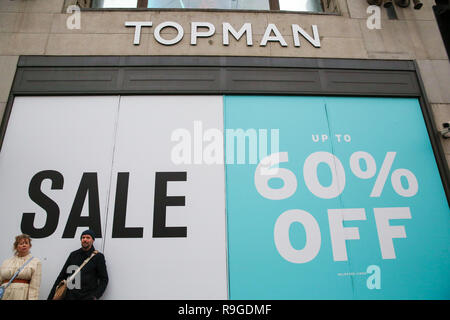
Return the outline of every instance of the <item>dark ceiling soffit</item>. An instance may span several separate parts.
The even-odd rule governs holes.
[[[313,68],[346,69],[392,70],[415,71],[415,66],[413,60],[378,60],[356,59],[317,58],[259,57],[230,57],[208,56],[19,56],[18,67],[120,67],[143,66],[203,66],[226,67],[267,67],[290,68]]]
[[[145,56],[21,56],[12,90],[13,95],[49,94],[220,94],[278,94],[301,95],[359,95],[416,97],[420,96],[420,87],[416,77],[414,61],[343,59],[285,58],[166,56],[149,57]]]

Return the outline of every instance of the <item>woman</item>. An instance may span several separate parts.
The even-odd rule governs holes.
[[[5,291],[2,300],[37,300],[39,295],[39,291],[41,279],[41,263],[39,259],[33,258],[21,271]],[[16,237],[14,244],[15,255],[5,261],[0,268],[0,280],[3,286],[5,286],[13,276],[17,270],[29,260],[33,256],[30,254],[31,242],[31,238],[27,235],[23,234]]]

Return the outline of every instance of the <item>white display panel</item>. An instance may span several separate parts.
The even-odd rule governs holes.
[[[119,96],[100,97],[17,97],[14,102],[0,156],[0,212],[1,216],[0,247],[0,257],[2,261],[13,255],[12,248],[15,236],[23,232],[30,234],[33,238],[31,253],[42,261],[42,280],[39,299],[46,299],[55,280],[70,252],[80,248],[80,234],[89,227],[83,226],[76,228],[77,224],[87,224],[96,225],[103,232],[106,219],[107,200],[111,172],[114,136],[119,100]],[[94,244],[97,249],[102,250],[103,244],[102,238],[97,238]],[[26,222],[26,216],[32,217],[31,213],[35,213],[33,220]],[[29,194],[30,184],[34,185],[32,195]],[[42,193],[52,200],[46,201]],[[93,208],[88,210],[90,200]],[[73,218],[68,222],[71,211]],[[88,214],[92,220],[86,221]],[[80,196],[76,200],[77,190]]]
[[[194,122],[202,124],[205,131],[209,128],[217,128],[223,131],[223,102],[220,96],[131,96],[121,98],[119,116],[119,123],[115,149],[113,175],[106,238],[105,253],[110,274],[115,276],[111,279],[104,299],[227,299],[224,168],[223,164],[175,164],[172,158],[172,149],[179,143],[171,140],[172,134],[180,129],[190,133],[193,148],[194,140]],[[155,209],[155,177],[157,172],[172,175],[177,181],[167,181],[167,197],[183,197],[184,205],[177,206],[167,205],[165,225],[173,232],[172,236],[165,235],[155,236],[154,219],[160,209]],[[118,173],[122,173],[121,179],[129,172],[125,228],[129,231],[117,231],[113,236],[113,210],[120,210],[115,198]],[[160,185],[159,198],[156,203],[161,205],[165,197]],[[180,181],[183,173],[186,175],[186,181]],[[174,231],[173,227],[182,228]]]
[[[207,128],[223,132],[223,102],[221,96],[136,96],[130,97],[108,96],[91,96],[87,97],[17,97],[14,102],[0,156],[0,190],[1,238],[0,257],[2,261],[11,256],[14,237],[23,232],[32,234],[32,254],[40,259],[43,267],[40,299],[46,299],[55,280],[70,252],[80,248],[80,233],[88,228],[97,228],[101,236],[94,242],[95,248],[104,253],[110,281],[102,299],[227,299],[227,280],[224,165],[221,161],[217,164],[207,164],[201,160],[194,163],[194,144],[203,142]],[[171,139],[173,134],[179,130],[190,135],[192,163],[178,165],[172,156],[173,148],[179,143]],[[205,130],[199,133],[199,126]],[[157,199],[155,208],[155,190]]]

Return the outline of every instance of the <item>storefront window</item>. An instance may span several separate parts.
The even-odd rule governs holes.
[[[195,9],[214,9],[247,10],[274,10],[297,11],[323,12],[321,0],[92,0],[92,8],[160,8]]]
[[[138,0],[93,0],[92,5],[93,8],[137,8],[138,6]]]
[[[279,0],[280,10],[293,11],[298,11],[319,12],[323,12],[322,6],[320,0],[299,0],[295,1],[291,0]]]
[[[225,9],[248,9],[265,10],[269,10],[269,4],[267,0],[244,0],[246,1],[238,0],[148,0],[148,8],[202,8]]]

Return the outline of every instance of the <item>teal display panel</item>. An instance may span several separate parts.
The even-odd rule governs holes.
[[[319,97],[244,96],[224,96],[227,225],[228,239],[229,293],[230,299],[450,299],[450,212],[418,100],[410,98]]]

